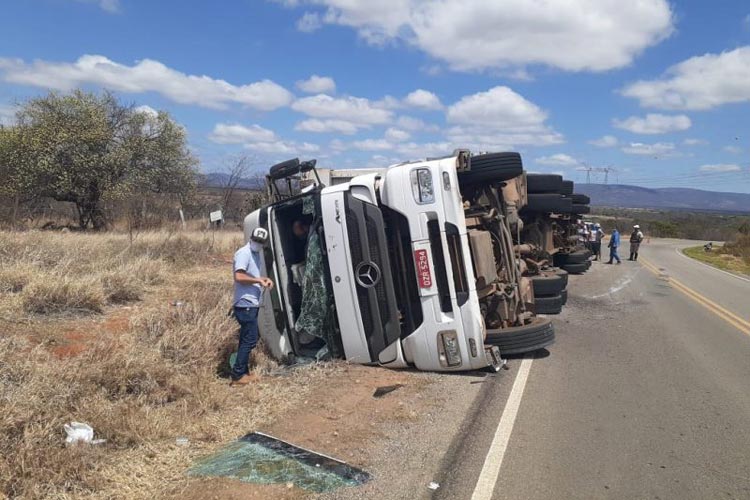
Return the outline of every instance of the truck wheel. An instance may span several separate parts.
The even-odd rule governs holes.
[[[500,153],[488,153],[471,157],[471,167],[469,171],[463,172],[459,172],[458,176],[460,184],[466,185],[490,182],[501,182],[509,180],[522,174],[523,168],[520,154],[516,152],[502,152]]]
[[[564,180],[563,179],[561,188],[559,192],[564,195],[571,195],[573,194],[574,186],[574,181]]]
[[[562,266],[569,274],[581,274],[585,272],[590,266],[590,262],[582,262],[580,263],[574,263],[566,264]]]
[[[563,259],[565,264],[585,263],[591,255],[590,251],[586,249],[581,249],[570,253],[561,255],[565,255],[567,256]]]
[[[541,274],[543,275],[530,276],[535,297],[538,296],[546,296],[559,294],[561,290],[565,289],[566,284],[562,276],[557,274]]]
[[[564,198],[558,193],[533,193],[528,195],[528,202],[525,208],[525,210],[529,211],[547,213],[561,213],[561,210],[565,209],[566,205],[564,202]]]
[[[562,269],[558,268],[551,268],[551,270],[555,272],[558,276],[560,276],[563,281],[564,285],[564,287],[566,287],[568,283],[568,272]]]
[[[560,189],[561,189],[563,180],[561,175],[549,174],[527,174],[527,193],[559,193]]]
[[[574,202],[573,204],[572,202],[572,208],[571,213],[576,214],[589,214],[590,212],[590,205],[578,204]]]
[[[565,214],[569,214],[573,213],[573,206],[571,198],[563,194],[560,202],[559,209],[556,213]]]
[[[571,196],[572,202],[575,204],[579,204],[586,205],[590,204],[590,198],[586,195],[585,194],[573,193]]]
[[[487,344],[497,346],[502,354],[506,355],[523,353],[535,351],[550,345],[555,341],[554,329],[550,318],[534,317],[531,323],[526,325],[499,329],[488,329],[486,341]]]
[[[534,309],[537,314],[558,314],[562,311],[563,301],[561,294],[554,295],[545,297],[535,297],[534,302]]]

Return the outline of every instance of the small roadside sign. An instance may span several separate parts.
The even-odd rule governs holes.
[[[215,222],[222,221],[223,219],[222,212],[223,211],[219,210],[218,211],[214,211],[209,213],[210,222]]]

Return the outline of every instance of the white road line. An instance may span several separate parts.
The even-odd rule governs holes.
[[[621,290],[631,283],[632,281],[642,268],[640,266],[635,272],[628,275],[624,278],[620,280],[617,285],[610,288],[606,293],[588,297],[590,299],[597,299],[602,297],[609,296]]]
[[[472,496],[472,500],[487,500],[491,499],[497,480],[510,437],[512,432],[532,363],[533,358],[524,358],[521,364],[509,397],[499,423]]]
[[[675,246],[675,252],[684,258],[708,268],[713,270],[718,271],[727,275],[746,282],[750,282],[750,279],[739,276],[735,274],[718,268],[702,262],[692,258],[688,256],[683,253],[681,248]]]

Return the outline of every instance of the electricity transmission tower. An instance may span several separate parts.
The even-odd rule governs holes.
[[[610,166],[602,168],[597,168],[596,171],[605,173],[604,180],[604,185],[608,184],[608,176],[610,172],[614,173],[618,170]]]

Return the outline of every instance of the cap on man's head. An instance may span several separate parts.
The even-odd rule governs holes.
[[[636,224],[637,225],[632,226],[635,228],[633,229],[639,229],[640,227],[640,226]]]
[[[265,245],[268,240],[268,231],[261,227],[257,227],[252,231],[250,239],[254,242]]]

